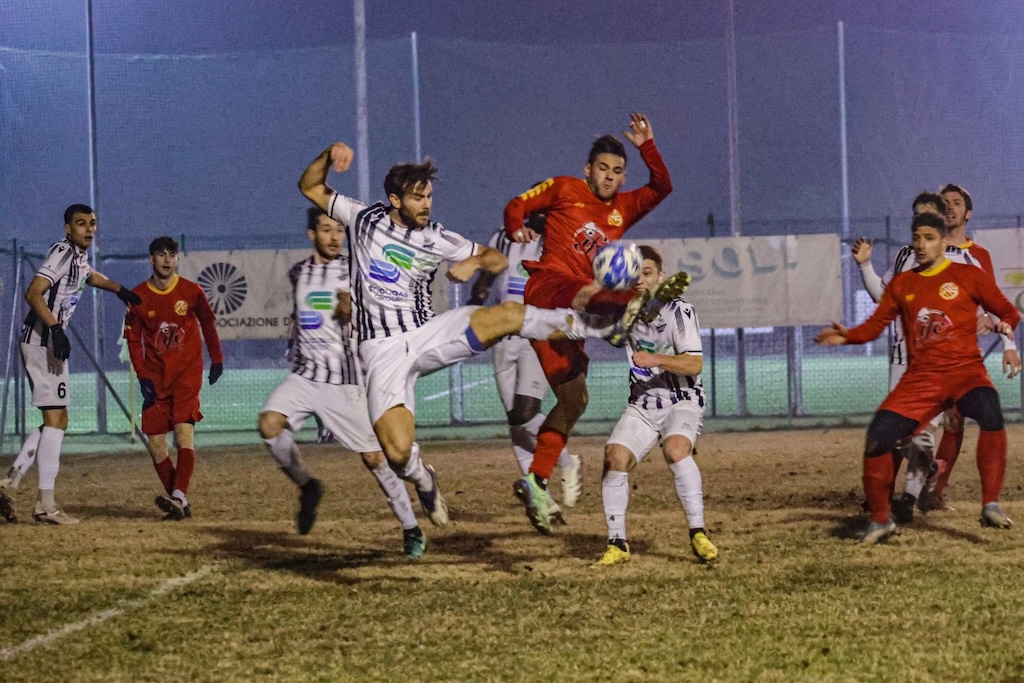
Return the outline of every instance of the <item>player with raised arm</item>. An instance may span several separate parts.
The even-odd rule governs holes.
[[[159,236],[149,246],[152,276],[132,289],[141,299],[140,305],[129,308],[126,314],[123,333],[143,396],[142,430],[148,437],[147,447],[166,496],[157,496],[155,503],[168,520],[180,521],[193,515],[187,496],[196,461],[195,442],[195,426],[203,417],[200,408],[200,393],[203,382],[203,340],[210,358],[209,385],[215,384],[223,373],[223,358],[215,315],[201,286],[178,275],[178,242],[169,236]],[[177,456],[176,464],[170,457],[167,433],[173,433]]]
[[[532,463],[538,431],[546,416],[541,410],[541,403],[548,390],[548,384],[536,354],[529,340],[517,335],[512,335],[500,341],[494,348],[494,375],[499,395],[506,413],[513,450],[522,475],[526,476]],[[488,245],[501,251],[509,261],[508,267],[497,276],[485,271],[479,273],[472,286],[471,305],[482,305],[487,301],[492,288],[496,288],[498,301],[522,301],[524,288],[530,274],[522,267],[522,261],[538,259],[541,251],[544,217],[542,213],[530,216],[525,226],[541,235],[540,239],[525,243],[512,242],[501,228],[491,238]],[[576,505],[581,489],[581,458],[564,448],[557,462],[562,478],[562,503],[569,507]],[[564,522],[558,505],[549,495],[549,515]]]
[[[613,332],[589,327],[571,309],[547,310],[510,301],[488,308],[465,306],[434,316],[430,288],[440,263],[449,262],[448,278],[456,282],[467,282],[479,269],[498,274],[508,263],[500,251],[475,243],[431,220],[432,182],[436,169],[429,160],[418,164],[399,164],[392,167],[383,182],[387,201],[368,206],[336,193],[326,184],[330,166],[340,173],[348,169],[354,156],[350,147],[339,142],[324,150],[303,173],[298,185],[304,195],[345,227],[352,261],[354,310],[360,360],[365,374],[368,408],[373,427],[390,465],[400,477],[414,484],[424,509],[434,525],[444,526],[449,516],[432,467],[424,465],[414,444],[415,379],[477,354],[511,333],[538,340],[559,336],[604,336]]]
[[[1011,335],[1021,316],[1001,292],[992,278],[976,267],[953,263],[945,256],[946,220],[931,214],[921,214],[912,219],[913,245],[918,266],[913,270],[897,274],[885,289],[877,310],[866,322],[850,330],[838,324],[821,331],[814,340],[821,345],[862,344],[877,338],[894,318],[901,317],[907,337],[908,362],[905,374],[878,409],[867,431],[863,479],[871,520],[862,543],[876,543],[896,533],[897,527],[890,513],[890,493],[895,474],[889,453],[910,439],[929,419],[947,406],[954,405],[962,415],[975,419],[981,428],[976,451],[982,486],[982,525],[1009,529],[1012,523],[999,506],[999,496],[1005,474],[1007,443],[999,397],[988,375],[977,344],[977,309],[979,305],[999,316],[998,332]]]
[[[568,308],[598,316],[619,315],[625,307],[623,333],[641,315],[651,320],[656,310],[641,311],[648,299],[636,297],[633,290],[615,291],[601,288],[594,280],[592,263],[597,251],[608,242],[618,239],[634,224],[661,202],[673,190],[669,172],[654,142],[653,129],[647,116],[632,112],[628,129],[623,134],[638,150],[651,175],[647,184],[635,190],[619,192],[626,178],[626,153],[623,144],[611,134],[600,137],[592,145],[582,178],[556,176],[512,199],[504,210],[505,233],[514,241],[522,243],[537,240],[537,233],[524,225],[524,218],[539,211],[546,214],[545,237],[540,261],[524,263],[531,275],[523,297],[527,304],[549,308]],[[582,340],[535,341],[533,345],[557,401],[538,431],[536,450],[529,474],[515,484],[514,490],[522,501],[531,524],[542,533],[550,533],[550,516],[546,506],[546,484],[575,424],[584,412],[588,401],[586,378],[589,360]],[[674,276],[658,290],[655,301],[660,304],[675,298],[687,282],[682,276]],[[621,345],[626,341],[624,333],[612,342]]]
[[[68,406],[70,398],[68,359],[71,351],[71,345],[65,330],[87,284],[116,294],[125,305],[137,304],[140,300],[135,293],[91,268],[87,253],[97,231],[97,220],[94,210],[85,204],[73,204],[64,211],[65,238],[51,246],[45,259],[24,293],[30,309],[25,319],[20,341],[22,359],[32,390],[32,404],[42,412],[42,426],[29,434],[6,477],[0,481],[0,512],[10,523],[18,520],[8,489],[16,489],[22,477],[34,462],[38,461],[38,497],[33,514],[35,522],[57,524],[77,524],[78,520],[63,512],[55,502],[54,489],[59,468],[61,446],[68,423]]]
[[[351,305],[348,255],[343,251],[344,233],[340,224],[315,207],[309,208],[306,234],[312,244],[312,255],[292,266],[288,275],[292,290],[293,318],[287,354],[292,366],[290,375],[272,392],[258,418],[259,434],[282,471],[300,490],[297,529],[300,534],[309,534],[316,520],[318,506],[323,493],[323,484],[309,472],[302,460],[293,436],[308,415],[316,415],[323,426],[343,447],[359,453],[364,464],[376,478],[403,530],[404,553],[409,560],[421,557],[426,548],[426,539],[417,522],[407,488],[388,465],[370,423],[351,333]]]
[[[602,495],[609,540],[605,553],[595,566],[608,566],[630,561],[631,555],[626,533],[626,513],[629,502],[629,473],[660,440],[663,453],[672,473],[676,492],[687,519],[692,551],[703,563],[718,559],[718,550],[708,538],[704,528],[704,505],[701,473],[692,456],[694,444],[702,428],[705,400],[700,374],[703,367],[702,346],[696,310],[680,295],[665,304],[651,322],[638,321],[629,334],[627,352],[630,363],[630,395],[628,404],[608,440],[605,450]],[[643,260],[638,290],[653,292],[665,279],[661,254],[650,246],[640,245]]]

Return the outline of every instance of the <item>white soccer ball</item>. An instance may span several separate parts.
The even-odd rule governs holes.
[[[600,248],[593,262],[593,269],[595,281],[605,288],[616,290],[624,290],[632,288],[637,284],[640,275],[642,264],[642,255],[637,245],[632,242],[621,240],[611,242]]]

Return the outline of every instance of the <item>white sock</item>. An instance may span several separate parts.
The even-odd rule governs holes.
[[[418,526],[416,518],[406,486],[389,466],[386,462],[371,470],[373,474],[377,479],[380,487],[384,493],[393,512],[400,522],[403,530],[413,529]]]
[[[39,482],[38,486],[40,490],[54,491],[56,478],[59,470],[60,454],[64,431],[56,428],[43,426],[37,449],[37,461]]]
[[[704,528],[704,507],[702,487],[702,478],[698,467],[692,456],[688,456],[682,460],[670,465],[674,478],[676,492],[684,510],[690,529]]]
[[[570,335],[572,331],[578,327],[580,323],[570,322],[570,317],[575,321],[580,320],[571,309],[544,309],[529,305],[525,305],[524,319],[518,334],[524,338],[546,340],[557,332],[562,332],[571,338],[584,338]]]
[[[284,429],[276,436],[270,439],[263,439],[264,444],[277,461],[283,472],[299,487],[303,486],[312,478],[310,474],[305,468],[290,430]]]
[[[528,450],[517,443],[517,433],[522,432],[522,425],[510,426],[509,430],[512,441],[512,447],[518,465],[523,475],[527,475],[532,464],[534,454],[533,450]]]
[[[509,427],[510,438],[513,444],[513,449],[521,469],[524,475],[528,473],[536,448],[536,438],[540,427],[543,423],[546,416],[539,413],[525,423]]]
[[[17,489],[23,476],[24,476],[36,461],[36,456],[42,428],[35,429],[29,433],[18,455],[13,463],[9,474],[12,488]]]
[[[186,496],[181,490],[176,488],[172,492],[171,497],[179,500],[183,508],[189,505]]]
[[[604,476],[602,482],[602,497],[608,530],[608,536],[609,540],[619,539],[623,541],[627,540],[625,519],[629,501],[629,476],[627,472],[609,471]]]
[[[418,443],[414,442],[411,451],[409,459],[404,467],[399,470],[395,470],[399,477],[414,484],[419,491],[426,492],[433,490],[433,481],[422,462],[420,455],[420,448]]]
[[[917,499],[923,489],[926,482],[928,472],[919,467],[915,467],[916,463],[912,461],[908,463],[905,484],[905,493],[910,495]]]

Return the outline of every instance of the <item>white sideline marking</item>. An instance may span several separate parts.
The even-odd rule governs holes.
[[[447,396],[451,393],[450,389],[426,396],[421,400],[430,401]],[[486,379],[480,380],[463,386],[464,391],[483,384],[494,381],[491,377]]]
[[[171,578],[154,589],[147,595],[139,599],[123,602],[121,607],[111,608],[92,615],[80,621],[65,625],[42,635],[31,638],[16,646],[0,650],[0,660],[8,661],[19,655],[50,644],[66,636],[89,627],[98,625],[108,620],[140,607],[176,589],[194,582],[206,576],[214,569],[214,565],[208,565],[183,576]]]

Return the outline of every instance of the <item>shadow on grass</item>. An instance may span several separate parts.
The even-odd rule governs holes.
[[[808,512],[788,516],[781,521],[785,523],[796,523],[810,521],[832,522],[834,526],[827,532],[831,537],[848,540],[859,540],[863,535],[868,525],[865,513],[850,515],[836,515],[825,512]],[[910,524],[900,525],[901,530],[908,529],[940,533],[950,538],[961,540],[977,545],[983,545],[991,542],[981,534],[954,528],[945,525],[933,518],[918,514]]]
[[[155,506],[151,508],[136,505],[114,504],[80,504],[76,503],[68,509],[76,516],[83,518],[101,517],[152,521],[157,522],[162,521],[163,514]]]

